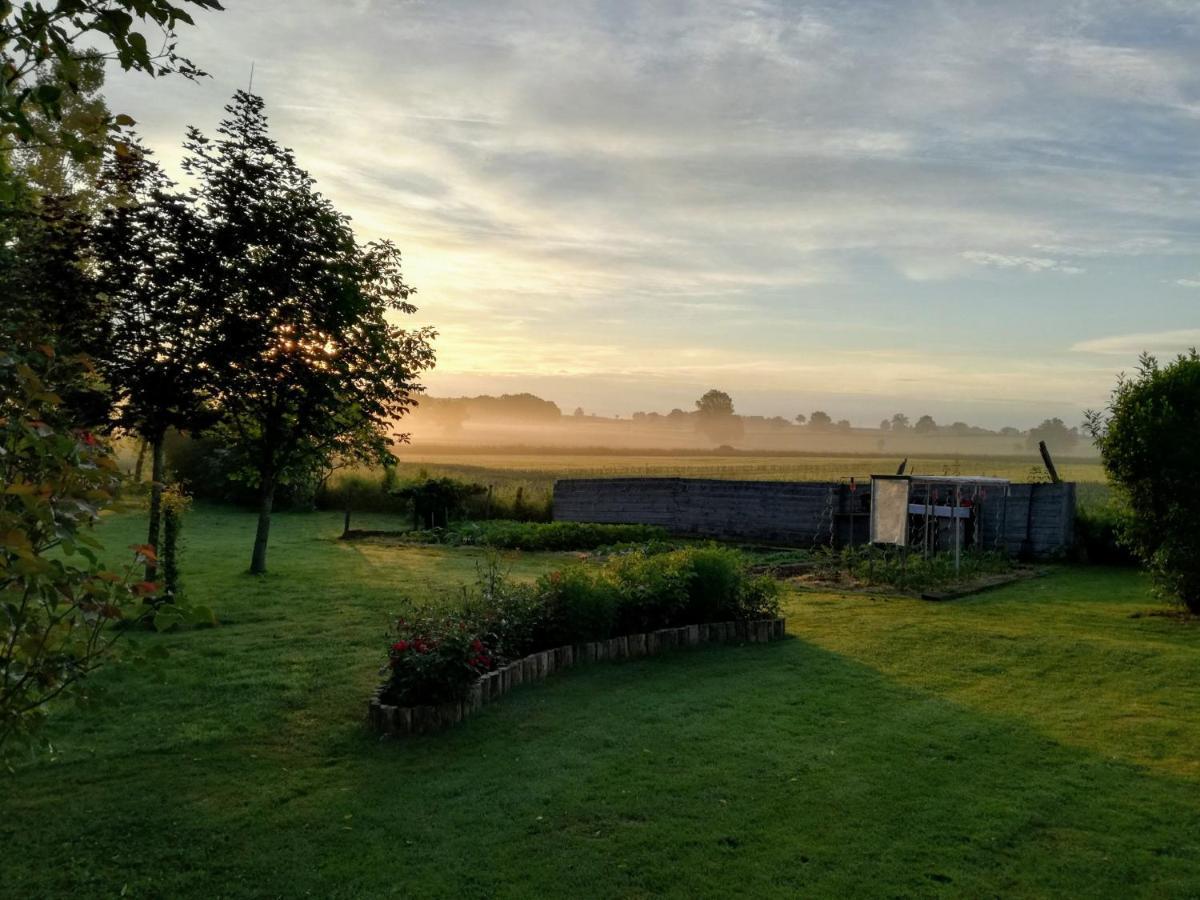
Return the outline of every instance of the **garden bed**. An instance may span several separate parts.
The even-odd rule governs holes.
[[[525,656],[480,677],[470,688],[465,700],[435,705],[399,706],[383,703],[387,686],[382,684],[368,703],[368,723],[376,733],[395,737],[436,732],[447,728],[480,711],[484,705],[497,701],[516,686],[545,679],[549,675],[583,664],[607,660],[629,659],[655,655],[676,648],[737,641],[763,643],[782,638],[785,634],[785,621],[782,617],[750,621],[734,621],[669,628],[573,645],[567,645]]]

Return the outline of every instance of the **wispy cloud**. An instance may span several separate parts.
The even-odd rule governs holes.
[[[1005,269],[1017,269],[1029,272],[1057,272],[1065,274],[1080,274],[1084,272],[1084,268],[1064,263],[1060,260],[1044,257],[1035,257],[977,251],[966,251],[961,256],[976,265]]]
[[[1143,352],[1160,353],[1171,353],[1184,351],[1191,347],[1200,346],[1200,328],[1185,329],[1150,333],[1135,333],[1098,338],[1077,342],[1071,347],[1071,351],[1090,353],[1129,356],[1135,356]]]
[[[1196,301],[1180,288],[1200,286],[1177,262],[1200,251],[1200,61],[1194,53],[1200,6],[1179,2],[1049,4],[1036,0],[959,4],[923,0],[901,3],[678,0],[668,5],[611,0],[424,3],[255,0],[200,19],[184,36],[187,53],[216,76],[198,84],[111,78],[112,106],[134,114],[168,167],[176,166],[185,123],[211,130],[231,92],[244,85],[252,58],[273,127],[365,236],[397,239],[425,318],[442,328],[438,378],[489,371],[543,379],[548,371],[633,372],[647,358],[658,360],[653,384],[693,377],[682,348],[705,347],[718,362],[736,361],[780,391],[839,390],[848,382],[884,395],[899,383],[842,365],[840,353],[971,345],[992,364],[977,373],[962,357],[924,382],[907,370],[879,369],[926,388],[953,381],[959,402],[1009,395],[1023,372],[1097,318],[1114,332],[1172,333]],[[1063,401],[1097,403],[1111,386],[1103,368],[1067,364],[1058,353],[1060,376],[1045,382]]]

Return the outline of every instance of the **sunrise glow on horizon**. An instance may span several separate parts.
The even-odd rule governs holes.
[[[200,16],[188,53],[215,76],[197,84],[110,77],[109,105],[138,119],[148,143],[175,176],[185,125],[211,131],[233,91],[247,86],[251,64],[274,131],[365,238],[390,237],[400,246],[422,322],[439,328],[438,367],[426,381],[435,395],[528,391],[605,414],[688,406],[708,386],[731,392],[740,412],[789,415],[822,405],[863,424],[900,410],[994,426],[1027,426],[1052,415],[1077,424],[1083,409],[1103,402],[1118,371],[1132,367],[1142,349],[1168,355],[1200,341],[1200,213],[1195,176],[1200,160],[1200,8],[1165,0],[1137,5],[957,4],[630,3],[554,4],[429,3],[380,0],[338,3],[233,0],[222,14]]]

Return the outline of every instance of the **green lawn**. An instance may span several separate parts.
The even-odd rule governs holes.
[[[105,672],[106,705],[59,711],[51,724],[60,759],[32,764],[0,787],[0,897],[95,897],[656,896],[1200,896],[1200,625],[1171,618],[1130,615],[1158,608],[1139,575],[1118,570],[1074,569],[951,604],[796,593],[787,600],[791,641],[701,650],[577,670],[522,689],[450,733],[382,744],[362,728],[363,699],[374,683],[389,611],[430,592],[449,598],[474,575],[479,551],[338,544],[338,515],[279,515],[273,537],[270,576],[244,576],[254,528],[249,515],[201,507],[189,519],[185,576],[194,598],[217,609],[223,627],[137,639],[164,642],[172,652],[162,681],[135,670]],[[111,547],[134,542],[141,522],[121,516],[103,526]],[[512,560],[514,575],[531,576],[567,558],[545,553]],[[381,518],[361,516],[355,527],[386,527]]]

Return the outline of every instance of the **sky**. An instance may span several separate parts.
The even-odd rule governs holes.
[[[113,110],[131,114],[169,172],[176,174],[186,125],[212,133],[233,91],[249,84],[265,99],[274,137],[290,147],[365,240],[388,236],[400,246],[420,311],[412,322],[437,326],[439,364],[425,381],[435,396],[527,391],[602,414],[690,407],[707,387],[726,389],[741,413],[789,416],[818,408],[865,425],[896,412],[1024,428],[1052,415],[1076,425],[1083,409],[1103,404],[1118,372],[1132,368],[1143,348],[1167,356],[1200,340],[1200,4],[1189,0],[1018,2],[674,2],[442,0],[225,0],[226,12],[202,14],[180,34],[180,49],[213,76],[199,83],[113,75],[106,90]]]

